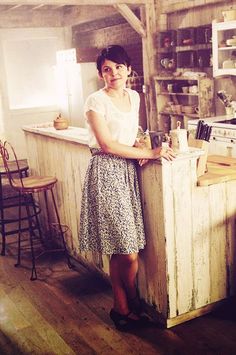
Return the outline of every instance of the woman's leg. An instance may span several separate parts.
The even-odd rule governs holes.
[[[129,312],[126,293],[124,287],[123,283],[120,276],[119,257],[119,255],[112,255],[110,261],[110,276],[113,292],[114,303],[113,307],[118,313],[123,314],[128,314]]]
[[[136,253],[132,253],[134,254],[120,255],[120,263],[119,267],[120,271],[120,275],[127,294],[127,298],[131,299],[135,298],[137,294],[136,279],[137,274],[138,270],[138,254]]]
[[[138,269],[138,264],[137,253],[132,254],[112,255],[110,262],[110,274],[113,291],[114,299],[114,309],[118,312],[122,314],[126,314],[130,311],[128,305],[128,300],[127,298],[131,299],[136,297],[136,277]]]

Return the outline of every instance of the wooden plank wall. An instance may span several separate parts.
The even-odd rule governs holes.
[[[165,319],[167,316],[167,281],[166,258],[166,252],[165,227],[164,223],[165,217],[163,213],[164,211],[162,192],[162,171],[156,167],[156,163],[151,163],[139,170],[139,178],[141,189],[146,240],[147,242],[145,249],[140,254],[138,282],[141,296],[160,313],[161,313]]]

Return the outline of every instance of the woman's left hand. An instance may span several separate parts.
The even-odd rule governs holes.
[[[149,159],[140,159],[138,162],[140,166],[142,166],[146,164],[147,162],[148,164]]]

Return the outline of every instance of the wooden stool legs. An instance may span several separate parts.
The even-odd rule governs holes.
[[[27,215],[28,225],[29,237],[31,253],[32,268],[31,271],[31,280],[37,279],[37,276],[35,262],[34,243],[33,239],[35,236],[35,231],[37,228],[39,238],[42,242],[42,234],[38,218],[38,215],[40,212],[38,205],[37,208],[32,194],[20,194],[19,199],[18,222],[19,220],[18,231],[18,242],[17,261],[14,267],[18,267],[21,263],[21,239],[22,233],[25,229],[22,228],[22,206],[25,206]],[[33,211],[30,210],[33,209]]]
[[[64,251],[65,255],[67,259],[67,263],[69,268],[71,268],[74,266],[71,263],[68,251],[67,250],[66,241],[65,243],[64,234],[62,228],[58,211],[54,195],[52,188],[51,190],[51,194],[54,207],[55,212],[58,225],[62,242],[63,243]],[[45,199],[46,205],[47,203]]]

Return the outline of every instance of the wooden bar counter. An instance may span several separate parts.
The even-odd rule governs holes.
[[[187,321],[210,311],[222,301],[235,294],[236,286],[236,230],[235,226],[236,216],[236,180],[224,181],[216,184],[201,186],[197,184],[196,162],[202,151],[191,147],[190,152],[180,155],[172,162],[163,161],[151,162],[139,169],[140,186],[141,190],[147,244],[145,249],[140,252],[140,269],[138,277],[138,286],[142,297],[162,322],[168,327]],[[71,232],[66,235],[67,244],[71,254],[74,258],[85,263],[90,267],[94,267],[105,275],[109,274],[109,262],[108,257],[92,253],[79,253],[79,223],[81,194],[84,177],[90,156],[90,152],[87,143],[87,130],[80,128],[70,127],[66,130],[56,131],[51,125],[23,126],[27,145],[29,166],[34,173],[46,175],[55,175],[58,179],[56,195],[61,222],[69,226]]]

